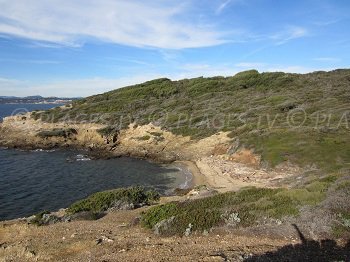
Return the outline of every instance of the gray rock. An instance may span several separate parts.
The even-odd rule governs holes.
[[[173,216],[168,219],[165,219],[157,223],[154,227],[154,234],[158,235],[162,235],[160,234],[164,233],[170,229],[174,221],[175,217],[176,216]]]
[[[208,230],[204,230],[203,232],[203,236],[208,236],[209,234]]]
[[[231,213],[229,212],[226,212],[220,216],[224,219],[224,220],[227,226],[235,227],[237,225],[241,222],[241,219],[239,218],[239,214],[235,212]]]
[[[126,200],[117,200],[117,202],[116,200],[108,210],[109,211],[126,210],[131,210],[135,209],[135,205]]]
[[[43,215],[40,222],[43,225],[48,225],[57,223],[61,221],[62,220],[58,217],[54,215],[50,214],[43,214]]]
[[[190,223],[186,229],[184,233],[185,236],[189,236],[191,234],[193,225]]]

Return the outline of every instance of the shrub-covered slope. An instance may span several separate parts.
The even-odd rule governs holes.
[[[33,113],[34,117],[49,121],[97,122],[122,129],[134,122],[140,125],[152,122],[176,134],[189,135],[194,139],[209,136],[219,131],[229,131],[232,138],[239,139],[241,145],[254,148],[256,152],[261,154],[265,162],[275,165],[287,159],[302,166],[315,164],[329,172],[350,167],[350,138],[349,134],[350,108],[350,70],[337,70],[329,72],[316,72],[308,74],[262,73],[252,70],[239,73],[231,77],[196,78],[173,81],[166,79],[159,79],[115,90],[76,101],[71,108],[57,108],[41,113]]]

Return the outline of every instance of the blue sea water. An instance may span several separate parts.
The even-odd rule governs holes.
[[[61,104],[0,104],[0,121],[1,121],[3,117],[29,112],[36,110],[46,110],[54,107],[61,106]]]
[[[86,152],[71,150],[43,150],[39,149],[30,151],[0,148],[0,220],[4,220],[31,215],[44,210],[52,211],[68,206],[75,201],[83,198],[95,192],[134,185],[140,185],[150,188],[154,188],[163,193],[167,193],[172,188],[184,185],[189,180],[189,174],[183,171],[177,166],[165,166],[152,163],[144,160],[129,158],[124,158],[91,160]],[[37,109],[48,109],[53,105],[0,105],[0,118],[10,115],[17,109],[24,111],[29,111]]]

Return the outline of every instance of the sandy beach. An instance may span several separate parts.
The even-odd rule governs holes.
[[[244,187],[250,186],[261,187],[275,187],[277,182],[297,174],[299,170],[292,166],[285,166],[269,170],[257,166],[226,160],[216,156],[206,157],[198,159],[195,161],[180,161],[176,162],[185,166],[193,176],[191,183],[192,188],[199,185],[205,185],[220,192],[237,191]]]
[[[185,165],[193,176],[191,183],[191,187],[193,187],[201,185],[205,185],[220,192],[236,191],[243,187],[250,186],[259,186],[259,184],[250,182],[244,182],[239,179],[235,179],[229,175],[224,174],[220,171],[220,167],[214,167],[209,165],[205,159],[201,159],[203,160],[198,160],[194,162],[190,161],[179,161],[178,163]]]

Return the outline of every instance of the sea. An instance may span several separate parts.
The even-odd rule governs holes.
[[[74,202],[99,191],[138,185],[158,190],[163,195],[170,194],[175,187],[185,188],[191,179],[191,175],[186,168],[178,164],[162,165],[149,162],[145,160],[126,157],[107,159],[91,159],[87,151],[68,150],[64,149],[46,150],[41,149],[27,150],[0,148],[0,220],[6,220],[30,216],[44,210],[53,211],[67,207]],[[37,110],[49,109],[60,105],[44,104],[0,104],[0,120],[6,116]]]

